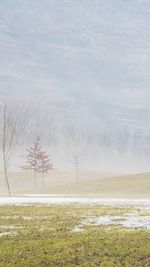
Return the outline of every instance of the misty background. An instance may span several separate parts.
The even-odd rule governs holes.
[[[2,108],[5,102],[11,111],[18,114],[18,131],[20,138],[14,155],[11,160],[11,169],[19,169],[22,163],[26,148],[31,145],[36,137],[40,135],[41,143],[50,154],[55,168],[67,169],[72,168],[71,155],[72,151],[77,150],[80,155],[80,169],[96,169],[100,170],[134,172],[149,170],[150,154],[150,51],[150,2],[145,0],[132,0],[128,1],[118,0],[111,1],[107,0],[29,0],[24,1],[14,0],[0,0],[0,103]],[[21,126],[22,118],[26,118],[23,122]]]

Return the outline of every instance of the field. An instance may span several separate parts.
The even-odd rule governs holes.
[[[0,267],[47,267],[51,266],[70,267],[74,266],[89,267],[95,266],[106,267],[150,267],[150,173],[146,173],[131,175],[121,175],[119,174],[79,171],[79,184],[75,184],[75,173],[72,171],[62,171],[54,170],[45,176],[45,188],[43,188],[42,179],[40,175],[37,178],[37,191],[34,190],[34,178],[32,173],[22,172],[13,172],[9,173],[11,189],[13,198],[6,198],[7,193],[5,189],[4,177],[1,172],[0,177]]]
[[[45,175],[45,188],[43,188],[42,179],[40,173],[37,178],[37,189],[36,193],[57,194],[67,194],[82,196],[96,196],[100,197],[131,198],[149,198],[150,194],[150,173],[145,173],[130,175],[124,175],[113,173],[104,173],[93,171],[79,171],[79,184],[76,184],[75,179],[75,171],[64,171],[54,170]],[[34,186],[34,178],[33,173],[27,172],[10,172],[9,177],[11,188],[13,195],[32,193],[35,193]],[[0,196],[6,192],[5,188],[4,177],[2,173],[0,173]]]
[[[118,207],[97,205],[39,205],[9,206],[0,206],[0,267],[38,267],[61,266],[68,267],[75,266],[90,267],[94,266],[107,267],[143,267],[150,266],[150,209],[145,207],[135,206]]]

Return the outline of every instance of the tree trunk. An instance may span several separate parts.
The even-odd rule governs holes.
[[[36,171],[34,171],[34,187],[36,193],[37,191],[37,178]]]
[[[5,157],[3,157],[4,165],[4,166],[5,180],[8,191],[9,197],[11,197],[11,192],[9,183],[7,170],[7,166],[6,162]]]
[[[76,184],[80,183],[79,182],[78,168],[78,161],[76,158],[75,165],[76,170],[75,168],[76,176]]]
[[[9,181],[8,176],[7,167],[6,152],[6,107],[7,109],[6,103],[4,107],[3,122],[3,137],[2,144],[3,160],[4,170],[5,176],[5,180],[8,191],[9,197],[11,197],[11,193]]]
[[[43,187],[43,191],[45,191],[45,176],[43,170],[42,173],[42,177]]]

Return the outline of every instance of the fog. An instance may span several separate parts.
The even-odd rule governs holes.
[[[17,113],[17,131],[18,140],[17,145],[10,159],[9,168],[13,170],[19,170],[24,161],[25,150],[33,144],[35,137],[39,136],[41,145],[50,155],[56,169],[74,169],[73,155],[78,155],[79,161],[79,168],[83,170],[94,170],[124,172],[138,172],[149,171],[150,149],[150,80],[149,76],[150,66],[149,60],[150,50],[149,46],[150,40],[150,18],[150,3],[146,1],[133,0],[129,1],[118,0],[112,1],[82,0],[49,0],[37,1],[0,0],[0,92],[1,122],[3,121],[3,111],[4,103],[7,103],[8,109],[15,118]]]

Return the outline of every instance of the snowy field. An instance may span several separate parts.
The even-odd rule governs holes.
[[[92,225],[96,225],[115,226],[121,226],[124,228],[141,229],[145,229],[150,230],[150,199],[126,199],[104,198],[106,199],[98,198],[84,198],[72,196],[54,195],[44,195],[33,194],[28,195],[24,195],[21,197],[0,197],[0,206],[14,206],[12,205],[20,206],[36,204],[45,205],[58,205],[62,206],[69,205],[77,205],[81,206],[87,205],[92,206],[99,205],[100,207],[104,206],[108,207],[123,208],[131,207],[133,212],[128,213],[124,213],[118,216],[111,216],[107,214],[102,216],[85,216],[84,220],[81,220],[79,224],[74,227],[73,231],[78,232],[83,231],[86,226]],[[33,219],[37,220],[37,217]],[[26,217],[22,218],[25,219]],[[32,219],[34,218],[29,218]]]
[[[128,199],[117,199],[83,198],[66,196],[48,196],[34,195],[26,196],[22,197],[0,198],[0,243],[1,259],[0,266],[18,266],[22,267],[31,266],[35,261],[37,266],[52,266],[51,262],[56,266],[75,266],[76,260],[72,260],[72,255],[82,260],[80,266],[94,266],[92,263],[95,256],[94,262],[100,258],[105,263],[101,265],[96,264],[95,266],[109,266],[113,267],[128,266],[149,266],[150,244],[150,200]],[[88,260],[92,259],[92,262],[85,265],[82,264],[83,254],[86,259],[89,254]],[[116,262],[112,265],[108,265],[111,259],[116,259],[116,254],[120,262],[118,266]],[[58,265],[59,262],[62,262],[62,256],[64,264]],[[106,257],[108,258],[106,263]]]
[[[89,197],[91,198],[85,197],[72,197],[69,195],[49,195],[39,195],[35,194],[31,195],[25,195],[17,197],[0,197],[0,205],[14,205],[35,204],[50,204],[48,205],[54,204],[58,205],[73,204],[77,204],[81,205],[85,204],[92,205],[98,205],[117,206],[143,206],[149,208],[150,208],[150,199],[130,199],[100,198],[95,198]]]

